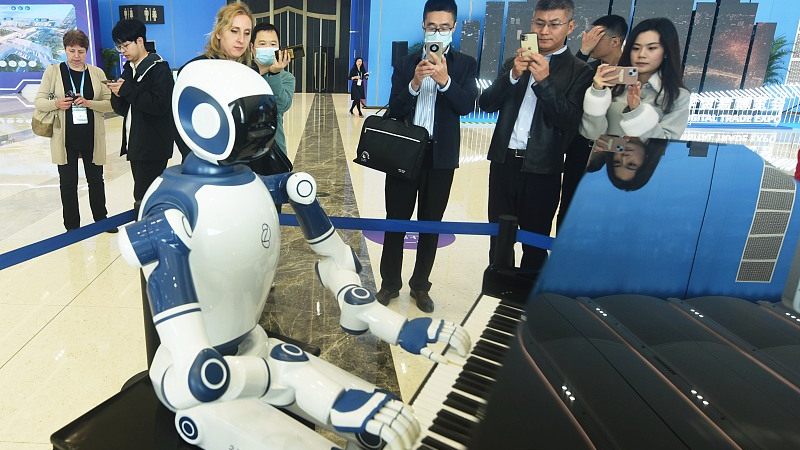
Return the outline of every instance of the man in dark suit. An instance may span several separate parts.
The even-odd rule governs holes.
[[[505,62],[498,78],[481,96],[479,102],[482,109],[487,112],[500,111],[495,130],[490,145],[488,157],[490,161],[488,216],[489,222],[497,222],[500,215],[516,215],[521,229],[549,236],[554,215],[558,206],[565,151],[578,130],[582,113],[583,96],[591,83],[593,74],[588,65],[571,54],[564,41],[576,26],[573,17],[574,6],[572,0],[539,0],[536,5],[530,32],[537,34],[539,53],[531,54],[520,48],[516,57]],[[521,268],[534,274],[538,272],[547,257],[546,250],[524,245]],[[490,245],[490,262],[494,259],[494,237]]]
[[[424,9],[422,27],[425,33],[425,42],[438,42],[445,53],[441,56],[423,49],[422,54],[407,55],[394,66],[388,114],[426,128],[431,135],[418,178],[408,181],[390,176],[386,177],[385,194],[387,219],[409,220],[418,201],[417,219],[424,221],[441,221],[448,201],[455,170],[458,166],[460,145],[460,116],[472,111],[478,94],[476,82],[476,62],[474,58],[455,51],[450,45],[456,24],[457,6],[453,0],[427,0]],[[431,285],[429,278],[434,262],[439,234],[422,233],[419,238],[414,272],[409,281],[410,293],[420,310],[431,313],[435,304],[429,295]],[[376,296],[380,303],[387,305],[392,298],[398,297],[402,282],[401,276],[404,234],[386,232],[380,266],[382,285]]]

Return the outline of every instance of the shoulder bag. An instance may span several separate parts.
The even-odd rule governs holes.
[[[58,109],[45,112],[34,108],[31,123],[31,128],[34,134],[44,137],[52,137],[54,124],[58,124]],[[52,100],[55,99],[55,87],[51,86],[48,96],[48,100]]]
[[[392,176],[407,180],[415,179],[424,157],[425,147],[429,139],[428,131],[423,127],[406,123],[402,121],[378,115],[371,115],[364,121],[357,149],[356,157],[353,162],[385,173]]]

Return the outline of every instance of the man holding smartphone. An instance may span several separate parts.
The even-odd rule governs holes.
[[[488,154],[490,162],[488,216],[489,222],[498,222],[500,215],[516,215],[521,229],[544,235],[550,235],[553,218],[558,207],[564,156],[567,147],[577,133],[582,113],[583,95],[591,83],[593,74],[588,65],[571,54],[564,42],[576,25],[573,19],[574,5],[572,0],[539,0],[536,4],[530,32],[538,34],[538,54],[530,54],[523,48],[519,49],[516,57],[505,62],[498,78],[480,97],[480,107],[487,112],[500,111]],[[546,250],[524,245],[521,268],[532,276],[536,276],[547,256]],[[491,237],[489,261],[494,262],[495,238]],[[502,264],[514,264],[514,260],[498,262]]]
[[[454,0],[428,0],[425,4],[422,24],[426,45],[421,54],[411,54],[401,59],[394,67],[388,114],[392,117],[406,120],[427,129],[430,137],[418,177],[410,181],[390,176],[386,176],[385,195],[387,219],[409,220],[418,201],[417,219],[424,221],[441,221],[448,201],[455,170],[458,166],[460,146],[460,116],[472,112],[478,92],[475,81],[477,64],[474,58],[453,50],[450,45],[456,25],[457,7]],[[434,310],[434,303],[429,294],[432,285],[429,279],[437,250],[438,234],[421,233],[419,238],[413,275],[409,280],[410,294],[421,311],[429,313]],[[391,299],[398,297],[403,284],[401,279],[404,233],[386,232],[380,266],[382,285],[375,298],[386,306]]]
[[[121,78],[108,84],[112,94],[111,103],[115,112],[124,117],[121,154],[127,154],[134,182],[134,210],[138,213],[139,206],[148,188],[157,177],[161,175],[173,153],[173,136],[171,103],[174,84],[172,73],[168,63],[155,53],[150,53],[145,49],[146,29],[143,23],[135,19],[126,19],[118,22],[111,32],[118,51],[127,59]]]

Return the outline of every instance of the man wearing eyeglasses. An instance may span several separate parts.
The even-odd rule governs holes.
[[[480,96],[480,107],[487,112],[500,111],[488,154],[490,162],[488,217],[490,222],[498,222],[500,215],[516,215],[521,229],[545,235],[550,235],[553,218],[558,206],[565,151],[578,131],[585,91],[591,83],[593,74],[588,65],[571,54],[565,43],[566,38],[574,29],[573,13],[574,7],[572,0],[539,0],[536,5],[530,32],[537,34],[539,53],[531,54],[522,48],[517,51],[516,57],[505,62],[498,78]],[[547,257],[547,251],[523,244],[523,254],[520,267],[535,277]],[[491,237],[489,261],[494,262],[495,238]],[[513,264],[513,260],[500,262]]]
[[[409,220],[418,201],[417,219],[424,221],[441,221],[448,201],[455,170],[458,166],[460,145],[460,116],[472,112],[478,92],[476,82],[476,62],[474,58],[455,51],[451,46],[457,18],[457,6],[453,0],[428,0],[424,6],[422,27],[426,43],[437,43],[443,51],[442,56],[425,50],[402,58],[394,67],[388,113],[391,117],[404,119],[427,129],[430,137],[418,177],[413,180],[403,180],[390,176],[386,176],[385,195],[387,219]],[[429,279],[437,250],[438,234],[421,233],[418,241],[414,271],[409,281],[410,295],[420,310],[429,313],[434,310],[434,303],[429,294],[432,285]],[[386,232],[380,266],[382,285],[375,298],[385,305],[398,296],[403,283],[401,278],[404,234]]]
[[[121,155],[127,154],[134,182],[133,194],[134,200],[134,209],[138,214],[138,208],[148,188],[157,177],[161,175],[173,153],[173,135],[171,102],[174,80],[168,63],[155,53],[150,53],[145,49],[146,35],[146,26],[137,19],[125,19],[118,22],[111,32],[118,51],[128,60],[119,79],[108,84],[112,94],[111,103],[115,112],[124,117],[123,126]]]
[[[606,15],[595,20],[591,29],[581,33],[582,41],[580,51],[575,55],[580,59],[588,62],[590,57],[595,59],[589,65],[593,73],[601,63],[616,65],[621,57],[624,42],[628,29],[627,21],[622,17],[617,15]],[[563,178],[562,177],[561,198],[557,220],[557,228],[561,227],[578,184],[585,172],[591,150],[591,144],[589,140],[579,134],[574,139],[566,153]]]

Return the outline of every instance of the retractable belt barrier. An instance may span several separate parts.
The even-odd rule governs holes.
[[[497,236],[499,228],[497,223],[441,222],[335,217],[330,217],[332,224],[338,229],[393,232],[412,232],[442,234],[481,235]],[[136,219],[133,210],[125,212],[94,223],[20,248],[0,255],[0,270],[16,265],[70,245],[103,232],[114,227],[119,227]],[[552,247],[553,238],[519,229],[516,240],[520,243],[548,250]],[[296,215],[279,214],[280,224],[284,226],[299,226]]]

